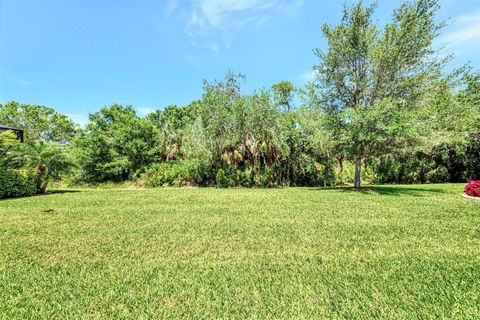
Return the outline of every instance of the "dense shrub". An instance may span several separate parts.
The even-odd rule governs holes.
[[[469,180],[467,184],[464,189],[464,192],[468,195],[474,197],[480,197],[480,180]]]
[[[252,179],[252,175],[250,171],[248,170],[237,170],[236,173],[237,180],[239,185],[243,187],[251,187],[253,184]]]
[[[218,169],[215,178],[215,185],[219,188],[225,188],[229,187],[234,186],[234,179],[233,179],[222,169]]]
[[[302,154],[295,160],[298,160],[294,163],[293,170],[294,170],[293,185],[300,186],[311,186],[315,185],[320,184],[321,179],[322,175],[322,171],[318,164],[313,157],[306,154]]]
[[[372,166],[375,173],[375,177],[374,181],[378,183],[423,183],[427,182],[427,175],[431,172],[431,178],[435,178],[435,172],[431,171],[435,169],[435,164],[429,155],[422,152],[416,152],[416,153],[397,155],[389,155],[379,158],[377,162]]]
[[[243,170],[234,168],[232,167],[226,166],[221,168],[216,171],[214,185],[219,188],[240,187],[248,187],[257,186],[254,181],[254,177],[251,172],[247,169]]]
[[[273,171],[271,167],[265,167],[265,168],[258,170],[257,171],[254,176],[253,180],[254,186],[259,187],[273,187],[278,186],[278,181],[277,183],[276,178],[274,170]]]
[[[440,166],[428,172],[426,176],[427,182],[432,183],[441,183],[450,181],[450,175],[446,167],[442,166]]]
[[[469,139],[469,143],[467,147],[467,150],[465,154],[465,177],[468,179],[474,179],[480,176],[480,129],[475,132],[470,134]]]
[[[251,171],[248,169],[237,169],[231,166],[225,166],[217,170],[215,176],[215,186],[220,188],[237,187],[254,187],[267,188],[283,186],[330,186],[335,184],[336,178],[335,169],[331,166],[323,165],[309,158],[305,158],[298,162],[292,173],[292,181],[283,179],[280,166],[275,164],[271,166],[256,167]]]
[[[9,170],[4,167],[0,167],[0,198],[18,197],[25,196],[31,196],[37,192],[35,177],[33,173],[29,171],[25,170]]]
[[[201,185],[205,178],[205,172],[207,172],[204,163],[199,160],[194,159],[192,160],[188,160],[165,162],[155,164],[149,167],[144,174],[142,174],[140,179],[145,185],[153,187],[164,186],[178,186],[195,185],[193,186]]]

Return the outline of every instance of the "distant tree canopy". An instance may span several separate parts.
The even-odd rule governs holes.
[[[99,111],[90,115],[90,121],[84,129],[75,138],[73,145],[82,170],[82,179],[89,182],[96,181],[122,181],[132,178],[136,172],[152,163],[159,152],[157,134],[154,126],[150,121],[138,117],[132,106],[115,105],[104,107]]]
[[[290,111],[293,97],[295,90],[295,89],[292,83],[287,81],[282,81],[272,86],[273,91],[273,95],[275,103],[279,106],[284,107],[286,111]]]
[[[36,105],[27,105],[12,101],[4,104],[0,104],[0,123],[6,125],[24,130],[25,138],[25,142],[37,142],[35,141],[66,143],[76,134],[77,126],[67,116],[47,107]]]
[[[65,116],[49,108],[9,102],[0,106],[0,123],[26,129],[25,162],[13,151],[5,163],[28,163],[50,174],[36,175],[44,191],[49,180],[64,177],[73,182],[90,183],[133,181],[147,186],[190,185],[229,187],[324,186],[354,182],[355,187],[360,187],[361,179],[368,182],[387,183],[457,182],[480,177],[480,75],[466,67],[447,73],[444,69],[446,61],[431,46],[444,25],[434,18],[439,8],[437,0],[419,0],[402,4],[393,14],[391,21],[383,27],[377,25],[373,17],[376,7],[359,2],[352,6],[345,6],[342,18],[337,25],[324,25],[322,30],[327,42],[326,50],[314,50],[320,60],[314,68],[316,79],[302,88],[284,80],[275,84],[270,89],[245,93],[242,86],[246,76],[228,72],[223,79],[204,83],[202,97],[184,106],[171,105],[140,118],[133,107],[116,104],[104,107],[90,115],[88,124],[81,129]],[[10,143],[3,136],[0,144]],[[63,167],[72,169],[68,173],[61,171]],[[72,158],[75,166],[67,164]]]

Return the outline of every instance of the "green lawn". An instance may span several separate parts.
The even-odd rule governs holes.
[[[29,318],[41,319],[54,318],[239,318],[406,318],[480,318],[480,201],[461,198],[462,184],[413,186],[382,186],[368,192],[300,188],[282,189],[201,189],[83,190],[76,192],[58,192],[51,195],[0,201],[0,319]]]

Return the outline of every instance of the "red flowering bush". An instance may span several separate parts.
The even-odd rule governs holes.
[[[464,192],[468,195],[474,197],[480,197],[480,180],[469,180],[467,184],[464,189]]]

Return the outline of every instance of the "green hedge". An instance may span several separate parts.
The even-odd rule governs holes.
[[[141,177],[140,179],[145,185],[153,187],[164,186],[184,186],[189,185],[196,186],[201,185],[204,180],[204,173],[208,171],[204,168],[205,164],[198,160],[182,160],[184,161],[170,162],[166,162],[152,165]]]
[[[36,187],[34,174],[26,170],[11,170],[4,167],[0,167],[0,199],[5,198],[27,196],[31,196],[37,192]]]

